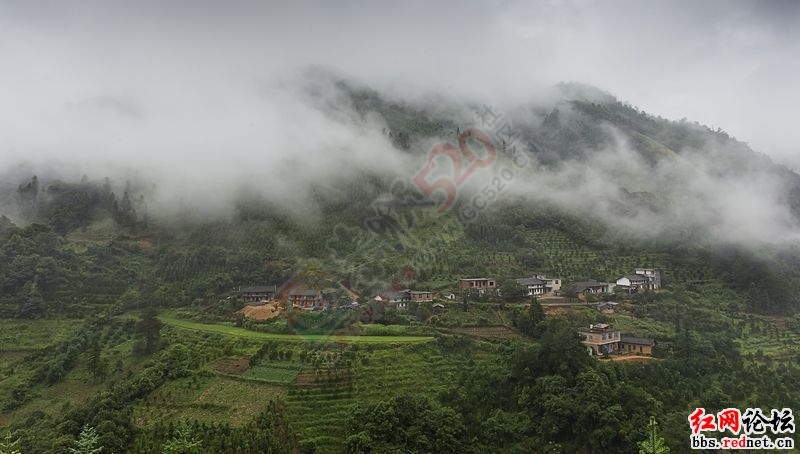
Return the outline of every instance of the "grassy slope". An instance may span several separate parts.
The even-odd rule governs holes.
[[[343,338],[317,334],[282,334],[258,332],[228,325],[208,324],[188,321],[162,315],[158,317],[165,323],[179,328],[251,339],[269,341],[299,342],[320,343]],[[434,338],[429,336],[374,336],[365,335],[361,336],[344,336],[343,339],[349,342],[363,344],[385,344],[429,342]]]

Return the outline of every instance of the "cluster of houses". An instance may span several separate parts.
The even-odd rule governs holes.
[[[645,356],[650,356],[655,343],[653,339],[635,337],[622,335],[620,331],[614,329],[612,325],[603,323],[591,324],[588,329],[580,330],[579,334],[583,337],[582,344],[587,347],[587,352],[593,356],[604,356],[621,353],[627,353]]]
[[[347,309],[358,308],[358,294],[340,284],[326,279],[326,284],[313,286],[304,285],[264,286],[239,286],[240,299],[247,305],[256,306],[280,302],[292,307],[309,310],[325,310],[333,305]],[[606,356],[624,353],[642,356],[651,356],[655,340],[624,335],[609,324],[597,323],[579,331],[588,353],[593,356]],[[574,283],[574,289],[579,295],[612,293],[619,289],[627,293],[636,293],[641,291],[656,290],[662,287],[660,270],[638,267],[633,274],[622,276],[614,282],[587,281]],[[373,301],[386,304],[401,310],[408,310],[411,303],[432,303],[433,309],[446,307],[437,300],[433,292],[422,290],[402,289],[380,291],[373,297]],[[528,278],[515,279],[517,283],[526,288],[528,296],[559,295],[564,284],[561,278],[538,274]],[[474,292],[481,295],[489,293],[499,294],[500,287],[496,278],[464,278],[457,281],[457,288],[460,293]],[[605,302],[598,305],[600,312],[612,312],[617,303]],[[456,300],[456,293],[437,294],[441,299]],[[335,302],[328,290],[332,290],[340,296]],[[325,291],[308,287],[320,287],[331,286]]]
[[[253,306],[263,305],[279,301],[285,302],[289,305],[295,308],[313,309],[329,307],[331,301],[325,297],[323,291],[314,288],[300,287],[284,289],[279,289],[274,285],[270,286],[239,286],[239,297],[245,304]],[[339,286],[345,294],[349,300],[354,301],[359,296],[343,286]]]
[[[578,295],[597,294],[610,294],[619,289],[629,294],[660,289],[662,285],[661,274],[659,270],[650,268],[636,268],[633,274],[622,276],[614,282],[584,281],[574,283],[574,290]],[[536,275],[531,278],[516,279],[517,282],[527,288],[529,296],[540,295],[558,295],[562,287],[562,280],[558,278],[551,278],[544,275]]]
[[[305,309],[324,309],[330,307],[333,303],[321,290],[310,288],[300,287],[281,290],[274,286],[239,286],[239,296],[244,303],[251,306],[265,305],[279,301],[296,308]],[[434,302],[434,293],[430,291],[404,290],[387,290],[379,292],[374,296],[373,301],[387,303],[398,309],[408,309],[410,303],[419,303]],[[358,295],[346,288],[347,297],[351,301],[344,307],[357,307]],[[455,299],[455,294],[447,294],[447,299]],[[445,307],[440,303],[434,303],[433,307]]]
[[[304,285],[285,285],[280,288],[273,286],[243,286],[239,288],[240,298],[245,304],[255,306],[280,301],[295,308],[312,309],[325,309],[335,303],[322,290]],[[614,282],[587,281],[574,283],[574,290],[581,295],[614,293],[618,288],[629,293],[661,289],[661,276],[659,270],[647,268],[637,268],[633,274],[622,276]],[[443,307],[442,303],[435,303],[435,295],[431,291],[407,289],[393,290],[388,289],[379,292],[373,297],[373,301],[386,303],[398,309],[408,309],[411,303],[433,303]],[[558,295],[562,292],[563,280],[558,277],[549,277],[543,274],[537,274],[529,278],[516,279],[516,282],[525,287],[528,296]],[[462,294],[473,292],[479,295],[492,294],[499,294],[500,286],[496,278],[463,278],[456,283],[457,291]],[[331,280],[326,285],[331,286],[348,300],[350,305],[354,305],[359,295],[346,287]],[[447,292],[436,296],[443,300],[457,300],[456,292]],[[337,301],[336,305],[343,306],[342,301]]]

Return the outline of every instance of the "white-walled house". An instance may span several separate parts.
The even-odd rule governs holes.
[[[551,294],[558,292],[561,289],[562,279],[558,278],[550,278],[540,274],[530,278],[526,278],[516,279],[516,282],[526,287],[528,296]]]
[[[561,289],[562,283],[562,279],[557,277],[548,277],[542,274],[539,274],[534,276],[544,282],[545,289],[545,293],[553,293],[557,294]]]
[[[521,285],[526,287],[528,296],[541,295],[545,294],[545,282],[539,278],[533,277],[531,278],[526,278],[516,279],[516,282]]]
[[[628,275],[621,277],[616,281],[616,285],[622,288],[629,293],[635,293],[644,290],[658,290],[661,286],[661,279],[659,270],[652,269],[638,268],[635,274]]]
[[[615,283],[601,282],[592,280],[592,281],[577,282],[574,284],[576,293],[581,294],[602,294],[613,293],[615,287]]]

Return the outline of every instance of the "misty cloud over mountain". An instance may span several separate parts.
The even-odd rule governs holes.
[[[0,51],[8,69],[0,74],[0,183],[7,194],[34,174],[73,181],[86,174],[96,181],[107,175],[120,182],[130,178],[147,197],[152,214],[174,213],[179,208],[199,218],[231,216],[234,202],[243,195],[280,206],[304,218],[319,221],[319,192],[335,200],[343,184],[367,175],[408,178],[424,164],[424,156],[435,143],[454,140],[452,128],[470,126],[472,106],[491,101],[514,113],[515,123],[534,139],[562,129],[543,124],[565,95],[552,87],[562,79],[589,82],[654,114],[699,121],[725,130],[791,167],[800,137],[789,110],[800,96],[795,82],[799,38],[792,40],[798,9],[791,1],[763,6],[740,2],[669,5],[660,14],[636,15],[637,3],[567,2],[555,5],[487,2],[470,9],[422,2],[405,7],[365,3],[333,6],[323,3],[294,6],[245,2],[233,7],[209,3],[133,4],[52,2],[48,8],[0,4]],[[733,143],[720,143],[709,130],[706,143],[671,148],[654,160],[624,123],[578,116],[604,130],[603,143],[554,146],[512,191],[534,201],[546,201],[578,213],[590,213],[619,231],[647,237],[703,231],[720,240],[781,242],[796,239],[797,225],[791,202],[797,177]],[[341,77],[376,89],[379,98],[441,130],[413,135],[407,151],[386,134],[402,132],[384,112],[358,107],[359,98],[336,83]],[[561,108],[562,122],[570,122],[570,110]],[[1,199],[10,214],[13,196]]]

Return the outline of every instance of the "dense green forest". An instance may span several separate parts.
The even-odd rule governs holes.
[[[564,208],[557,203],[510,195],[493,204],[476,222],[454,229],[456,214],[418,218],[427,208],[410,203],[390,203],[391,215],[382,215],[371,203],[392,190],[393,179],[364,171],[361,179],[311,191],[322,221],[301,222],[261,197],[242,196],[230,217],[202,221],[158,216],[148,210],[148,192],[136,183],[89,176],[77,182],[27,174],[9,189],[16,216],[0,218],[0,453],[123,452],[458,452],[530,452],[553,453],[664,452],[648,448],[650,417],[655,417],[658,437],[674,452],[689,452],[687,416],[698,406],[715,412],[727,408],[800,409],[800,314],[800,250],[791,244],[738,244],[692,230],[652,238],[618,231],[598,216]],[[656,118],[610,98],[565,98],[534,122],[518,121],[527,136],[537,139],[536,157],[543,168],[555,168],[566,160],[582,160],[613,143],[607,124],[629,137],[633,148],[652,163],[723,144],[727,154],[719,157],[719,172],[734,172],[738,165],[770,169],[783,178],[792,210],[798,214],[798,176],[766,161],[723,132]],[[341,308],[293,322],[282,317],[264,321],[245,319],[236,289],[241,285],[282,285],[313,259],[335,281],[357,293],[364,309],[376,293],[395,282],[443,295],[455,290],[459,278],[490,276],[507,283],[503,295],[462,295],[438,309],[420,302],[403,311],[380,307],[376,316]],[[640,266],[662,270],[665,287],[656,292],[607,296],[621,305],[612,315],[584,306],[555,310],[510,290],[514,279],[543,272],[571,283],[593,279],[608,282]],[[396,149],[411,154],[428,138],[456,139],[462,128],[452,120],[343,84],[357,113],[379,112]],[[598,360],[587,355],[576,330],[598,322],[612,323],[628,334],[657,339],[653,359],[640,362]],[[621,221],[659,198],[633,189],[624,193],[631,204],[612,214]],[[356,326],[361,330],[337,347],[333,361],[324,335]]]

